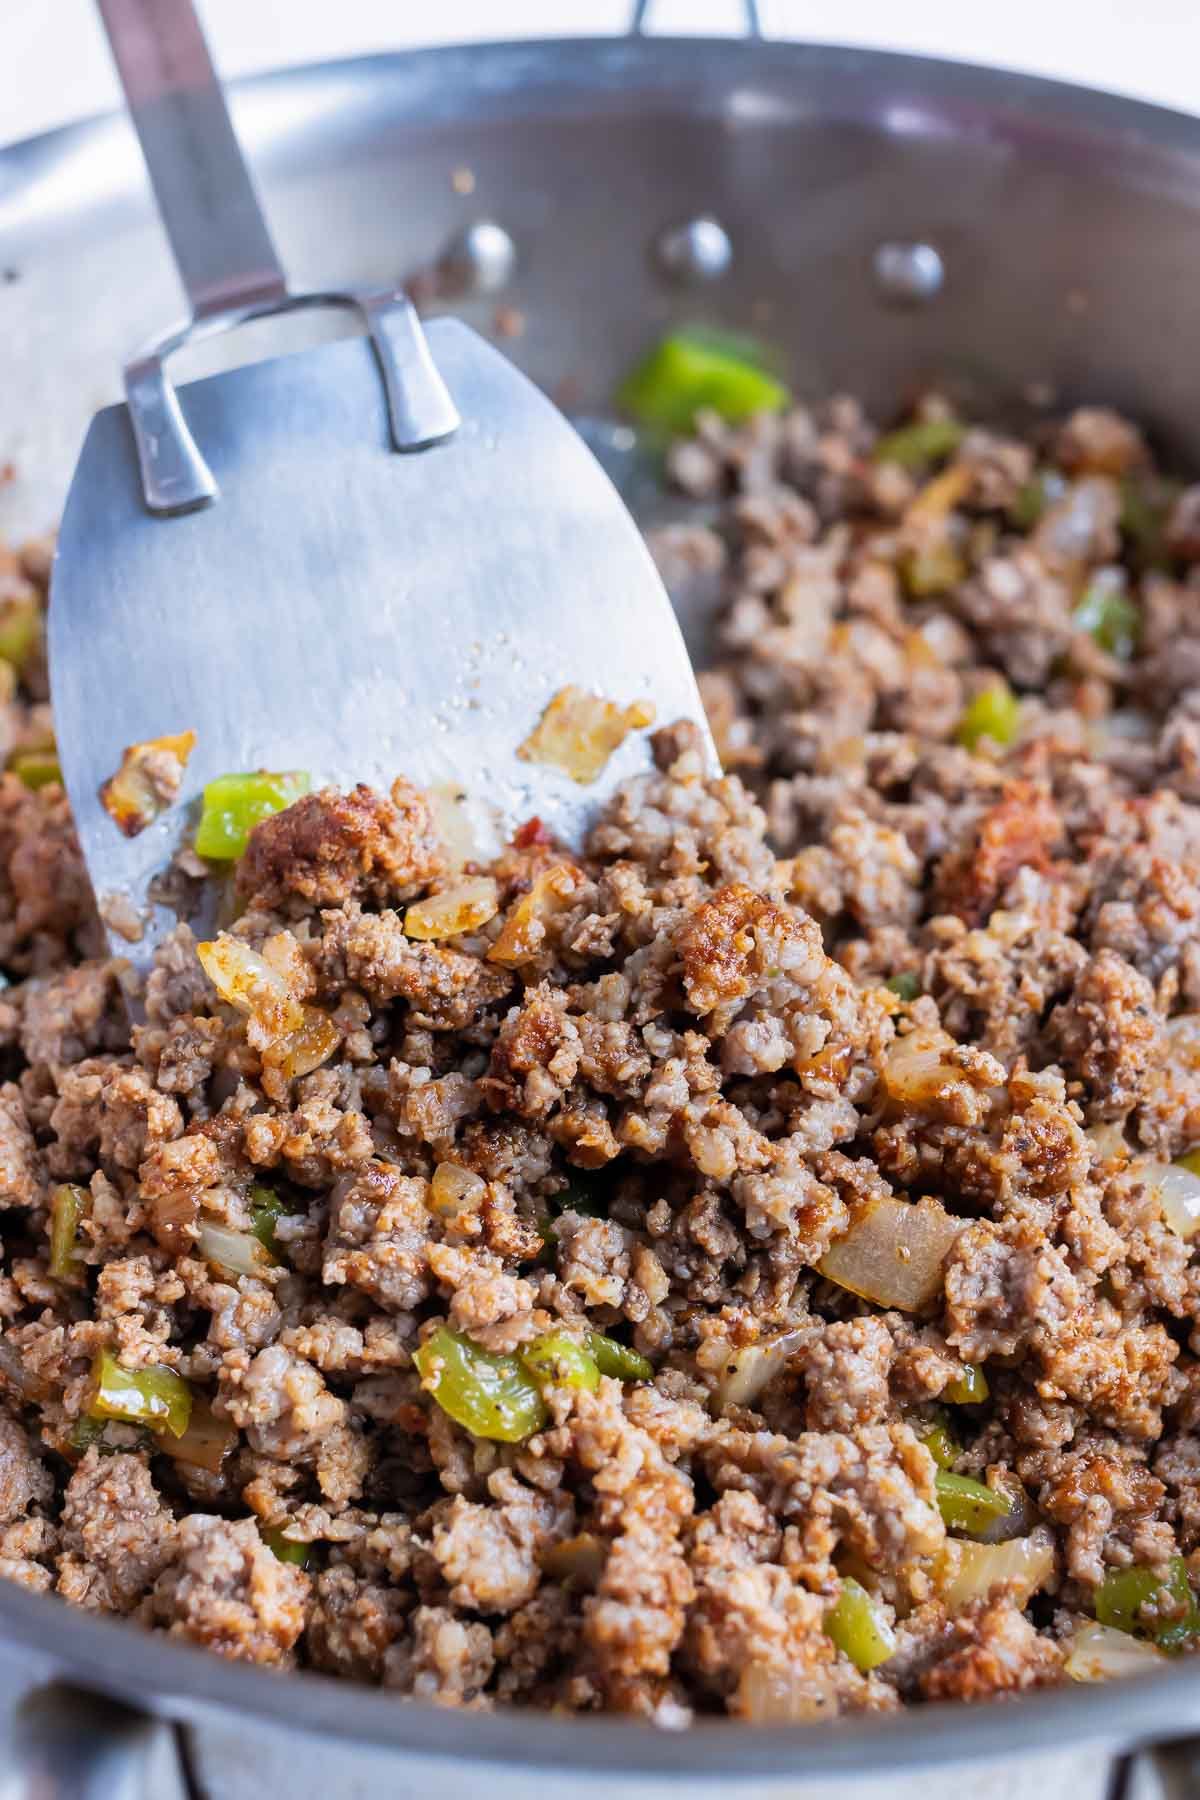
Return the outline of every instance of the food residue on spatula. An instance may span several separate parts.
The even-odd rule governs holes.
[[[560,689],[548,704],[534,730],[516,752],[523,759],[557,767],[583,786],[597,779],[609,759],[632,731],[649,726],[655,719],[655,706],[649,701],[635,701],[626,707],[589,693],[574,684]]]
[[[121,831],[131,839],[143,831],[171,804],[179,790],[185,768],[196,743],[196,732],[188,730],[128,746],[124,751],[120,767],[100,789],[101,802]]]

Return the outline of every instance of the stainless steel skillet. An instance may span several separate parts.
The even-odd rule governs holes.
[[[1025,407],[1030,380],[1133,408],[1181,451],[1200,452],[1200,372],[1188,354],[1200,268],[1200,121],[1077,89],[923,60],[790,45],[649,40],[483,46],[370,59],[248,83],[235,106],[286,259],[303,283],[334,263],[365,284],[428,268],[456,241],[461,272],[464,228],[491,218],[517,249],[512,279],[455,303],[472,323],[506,331],[505,350],[568,404],[595,413],[636,351],[667,319],[708,319],[758,330],[785,351],[802,391],[844,383],[886,406],[916,374],[948,373],[980,406]],[[1001,1707],[922,1713],[816,1733],[706,1726],[681,1739],[605,1721],[440,1713],[307,1677],[281,1678],[219,1662],[0,1584],[0,1633],[12,1697],[60,1678],[184,1727],[145,1726],[105,1700],[98,1709],[43,1694],[22,1713],[5,1776],[8,1793],[243,1794],[487,1793],[503,1800],[563,1787],[609,1800],[646,1800],[682,1783],[734,1796],[1001,1793],[1029,1787],[1091,1800],[1115,1751],[1200,1731],[1200,1674],[1185,1666],[1127,1689],[1074,1689]],[[123,121],[102,119],[0,153],[0,332],[5,388],[0,451],[20,472],[0,498],[10,528],[40,529],[55,517],[86,416],[112,397],[109,370],[176,303],[132,140]],[[703,216],[721,224],[734,254],[720,280],[684,287],[663,236]]]

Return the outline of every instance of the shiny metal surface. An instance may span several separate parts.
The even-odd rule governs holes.
[[[447,318],[431,324],[428,344],[465,421],[452,439],[422,455],[394,456],[371,348],[361,339],[329,344],[210,378],[183,390],[183,401],[223,491],[219,506],[166,521],[146,513],[124,408],[106,409],[91,427],[65,509],[52,585],[49,653],[60,760],[97,895],[129,894],[151,923],[141,943],[113,947],[141,963],[175,916],[149,903],[148,886],[195,823],[188,810],[207,780],[229,769],[307,768],[317,783],[388,785],[400,771],[423,784],[457,783],[494,814],[500,839],[533,813],[573,844],[618,782],[650,762],[646,733],[631,736],[590,786],[515,754],[555,692],[571,682],[621,701],[652,700],[662,720],[703,714],[678,627],[640,533],[599,465],[551,402],[467,326]],[[117,767],[125,744],[191,728],[198,738],[177,804],[135,839],[124,838],[99,802],[98,784]]]
[[[700,320],[769,335],[808,395],[842,384],[887,408],[924,377],[941,376],[975,407],[1020,412],[1029,382],[1135,409],[1178,455],[1200,453],[1200,371],[1189,351],[1200,266],[1200,123],[1189,117],[1023,77],[858,50],[656,41],[516,44],[382,57],[249,83],[232,101],[288,267],[313,284],[333,265],[354,281],[381,286],[430,263],[454,232],[483,209],[504,221],[523,253],[506,300],[526,327],[504,347],[553,394],[601,415],[615,378],[664,322]],[[959,1766],[963,1792],[999,1794],[1014,1771],[1031,1788],[1061,1794],[1067,1777],[1041,1772],[1066,1745],[1120,1748],[1200,1731],[1200,1680],[1185,1663],[1122,1689],[1077,1687],[994,1706],[849,1722],[830,1732],[705,1724],[683,1738],[616,1721],[445,1713],[320,1681],[239,1668],[0,1583],[2,1632],[33,1669],[69,1669],[81,1685],[142,1696],[245,1763],[272,1734],[305,1729],[345,1756],[346,1791],[507,1796],[564,1772],[618,1800],[719,1783],[724,1795],[805,1793],[880,1777],[894,1793],[934,1795],[932,1764]],[[0,157],[0,259],[19,276],[0,290],[7,387],[0,454],[18,464],[0,507],[12,529],[44,527],[56,514],[87,415],[116,392],[110,372],[130,342],[178,304],[127,125],[106,119],[17,148]],[[645,251],[664,227],[711,209],[739,245],[728,279],[701,293],[669,289]],[[871,261],[884,241],[930,242],[946,265],[942,292],[915,311],[884,306]],[[481,298],[461,309],[477,327],[492,328],[494,304]],[[476,176],[469,198],[454,183],[462,169]]]
[[[510,234],[494,220],[485,218],[472,221],[456,233],[438,259],[439,290],[453,296],[499,294],[511,280],[517,266],[517,249]]]
[[[225,98],[191,0],[96,0],[192,316],[160,335],[126,364],[124,381],[145,503],[152,513],[173,516],[205,507],[218,498],[217,484],[184,415],[164,365],[167,358],[192,342],[229,332],[251,321],[320,306],[343,307],[360,315],[375,349],[388,400],[393,449],[420,451],[452,435],[460,420],[427,348],[416,312],[401,292],[290,291],[230,119]]]
[[[920,304],[930,301],[940,293],[945,281],[945,268],[942,257],[933,245],[921,242],[911,243],[886,242],[878,247],[873,259],[874,274],[881,294],[890,301],[902,304]]]
[[[727,274],[732,264],[734,252],[729,236],[719,220],[706,213],[669,228],[662,233],[656,243],[655,252],[660,268],[669,279],[681,286],[697,286],[721,279]]]
[[[363,343],[329,344],[209,378],[186,393],[190,422],[163,369],[164,358],[196,337],[331,298],[290,295],[280,273],[260,300],[239,274],[248,232],[257,268],[273,253],[190,0],[100,0],[108,32],[193,318],[128,366],[126,407],[100,414],[89,430],[67,500],[52,576],[48,650],[59,756],[89,874],[106,918],[108,898],[132,904],[144,923],[139,938],[112,930],[113,951],[146,968],[176,916],[151,897],[177,843],[189,837],[205,781],[229,769],[305,768],[318,784],[388,786],[401,771],[425,785],[461,787],[494,818],[496,845],[535,813],[566,843],[577,845],[618,782],[651,760],[645,733],[628,742],[589,785],[517,753],[553,696],[569,684],[707,727],[682,638],[652,559],[612,483],[554,406],[476,333],[452,319],[434,324],[441,364],[404,293],[356,296],[379,369]],[[197,742],[174,807],[134,839],[122,835],[100,796],[126,745],[188,730]],[[218,183],[231,180],[233,209],[226,220]],[[379,370],[387,403],[380,427]]]

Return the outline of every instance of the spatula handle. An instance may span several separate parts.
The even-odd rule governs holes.
[[[99,8],[183,286],[197,320],[233,307],[284,297],[288,286],[233,129],[223,94],[191,0],[98,0]]]

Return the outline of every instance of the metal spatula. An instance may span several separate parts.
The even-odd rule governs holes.
[[[454,782],[490,803],[508,826],[534,813],[565,842],[576,843],[615,784],[649,762],[645,731],[631,735],[590,785],[516,754],[550,700],[570,683],[622,704],[651,700],[660,721],[703,717],[693,676],[667,597],[634,523],[596,461],[552,404],[476,333],[447,318],[422,328],[402,292],[291,294],[271,243],[190,0],[100,0],[100,8],[193,317],[127,365],[126,404],[99,413],[88,432],[65,511],[52,583],[48,651],[60,757],[90,875],[103,909],[113,895],[127,895],[146,923],[139,945],[113,944],[143,962],[174,916],[151,903],[147,888],[188,833],[204,783],[227,771],[303,768],[318,782],[387,784],[401,771],[423,785]],[[366,339],[337,342],[173,389],[163,363],[181,345],[258,317],[313,304],[352,306],[366,323]],[[138,837],[121,835],[98,793],[128,745],[189,730],[197,739],[176,803]]]

